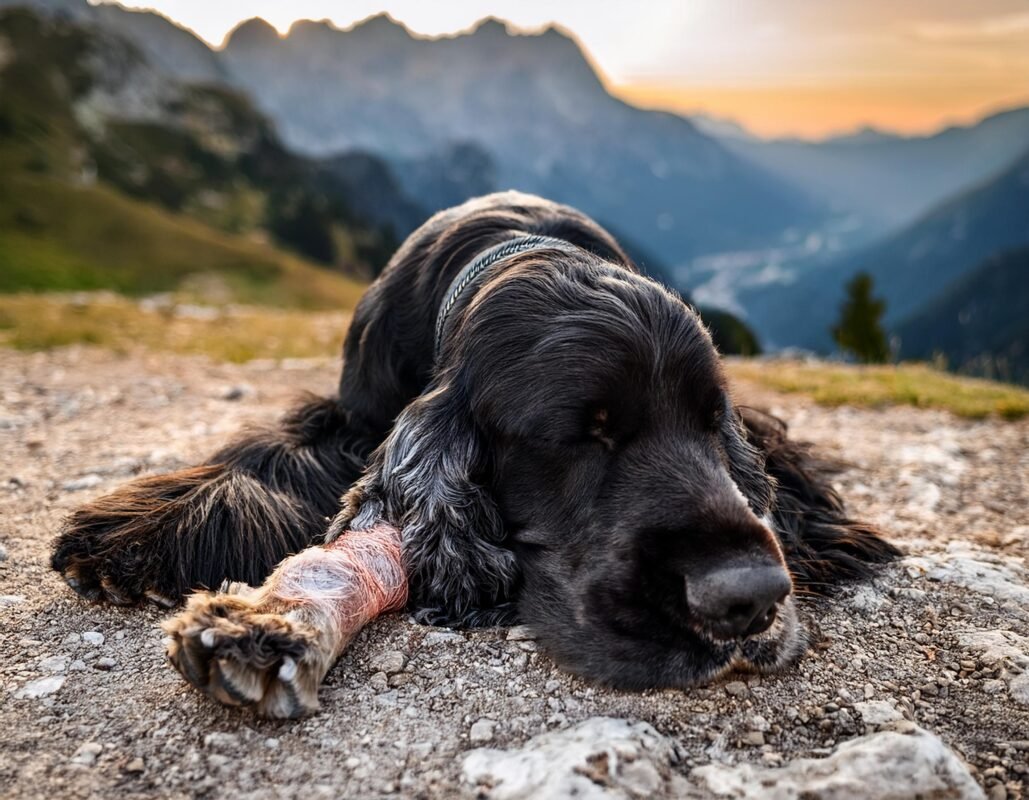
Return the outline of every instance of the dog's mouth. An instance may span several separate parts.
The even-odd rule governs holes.
[[[765,673],[779,671],[793,665],[800,659],[810,646],[810,634],[799,619],[792,594],[780,603],[774,620],[768,628],[758,633],[747,636],[727,637],[708,627],[691,621],[690,630],[724,660],[724,671],[738,670]]]

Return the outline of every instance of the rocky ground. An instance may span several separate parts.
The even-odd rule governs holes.
[[[808,602],[804,614],[818,633],[818,644],[796,669],[775,678],[737,675],[703,689],[635,694],[598,689],[557,671],[524,629],[466,633],[421,627],[401,617],[381,621],[365,632],[328,677],[319,715],[297,722],[267,722],[215,705],[191,691],[165,663],[158,624],[167,612],[93,607],[78,600],[47,567],[48,544],[69,509],[137,474],[180,467],[204,455],[245,421],[271,419],[298,390],[330,391],[336,366],[326,361],[218,365],[199,358],[146,355],[118,356],[78,347],[42,354],[0,353],[0,797],[375,797],[379,796],[586,797],[958,797],[1021,798],[1029,784],[1029,422],[971,421],[932,411],[827,409],[744,385],[738,394],[789,419],[795,433],[848,463],[837,481],[856,512],[885,528],[911,555],[872,584],[851,589],[832,602]]]

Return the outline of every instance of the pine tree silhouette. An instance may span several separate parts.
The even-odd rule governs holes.
[[[889,360],[890,352],[885,333],[881,324],[886,305],[885,301],[873,297],[873,278],[868,274],[863,272],[858,274],[846,285],[847,297],[841,308],[839,323],[831,331],[834,340],[841,349],[852,354],[862,363],[883,363]]]

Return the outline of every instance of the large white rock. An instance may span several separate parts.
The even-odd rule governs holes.
[[[672,769],[678,759],[674,743],[647,724],[609,718],[594,718],[562,731],[538,735],[516,750],[477,749],[467,753],[463,763],[462,776],[466,784],[476,789],[477,795],[497,800],[555,800],[572,797],[582,800],[606,798],[683,797],[688,789],[686,780]]]
[[[678,751],[675,743],[646,724],[608,718],[593,718],[563,731],[537,735],[520,748],[511,750],[477,749],[466,754],[461,775],[467,787],[478,797],[493,800],[554,800],[571,797],[581,800],[609,800],[613,798],[668,798],[756,800],[904,800],[928,796],[936,800],[978,800],[985,796],[961,760],[939,738],[914,725],[907,734],[893,731],[871,734],[840,745],[832,755],[819,759],[799,759],[778,768],[743,765],[712,764],[694,769],[686,779],[677,771]]]
[[[742,800],[851,800],[858,797],[867,800],[907,800],[918,797],[940,800],[974,800],[985,796],[960,759],[935,736],[919,727],[910,733],[882,732],[855,739],[840,745],[832,755],[821,759],[798,759],[781,768],[769,769],[746,764],[733,767],[715,764],[693,769],[689,778],[703,796],[728,797]]]
[[[929,580],[961,586],[974,592],[992,597],[1001,602],[1009,601],[1022,608],[1029,607],[1029,580],[1023,559],[995,554],[971,547],[963,543],[952,543],[943,554],[930,554],[905,558],[902,563],[910,569],[924,574]]]
[[[957,639],[960,645],[976,654],[981,662],[990,667],[1001,667],[1001,677],[1007,681],[1009,693],[1014,700],[1022,705],[1029,706],[1029,638],[1008,630],[971,630],[957,633]]]

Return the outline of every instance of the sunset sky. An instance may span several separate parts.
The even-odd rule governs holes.
[[[554,21],[576,34],[613,91],[638,104],[734,118],[760,135],[820,136],[868,125],[906,132],[926,132],[951,122],[969,122],[993,110],[1029,102],[1029,0],[655,0],[634,4],[609,0],[439,0],[346,0],[127,0],[124,5],[155,8],[217,45],[239,20],[259,15],[284,32],[296,18],[329,19],[341,28],[385,10],[416,34],[437,35],[464,30],[486,15],[498,16],[529,30]]]

